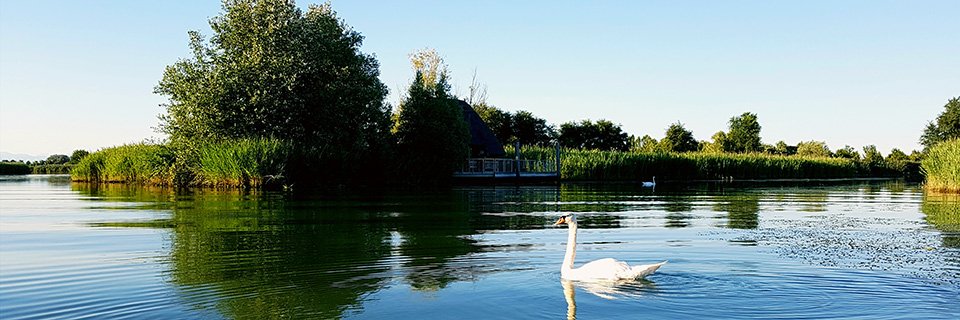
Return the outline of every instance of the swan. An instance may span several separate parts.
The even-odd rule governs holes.
[[[654,187],[656,185],[655,176],[653,176],[653,181],[651,182],[642,182],[642,186],[645,187]]]
[[[656,264],[634,266],[630,267],[627,263],[610,258],[601,259],[590,262],[578,268],[573,267],[576,252],[577,222],[575,214],[562,215],[554,225],[558,225],[566,223],[569,227],[566,251],[561,267],[561,275],[562,279],[583,281],[592,280],[610,280],[639,279],[654,273],[658,268],[668,262],[666,261]]]

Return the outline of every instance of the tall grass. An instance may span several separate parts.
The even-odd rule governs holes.
[[[931,148],[928,154],[921,162],[922,170],[926,177],[925,188],[933,191],[949,193],[960,193],[960,139],[940,143]]]
[[[275,139],[259,138],[223,141],[218,143],[204,144],[198,148],[198,159],[199,165],[196,169],[196,182],[201,185],[215,187],[259,187],[265,184],[274,183],[281,183],[285,181],[286,166],[297,152],[292,143]]]
[[[631,181],[642,180],[647,181],[653,176],[657,176],[661,179],[692,180],[754,179],[827,179],[860,177],[871,174],[869,168],[858,162],[847,159],[754,154],[668,153],[644,153],[562,149],[561,154],[561,175],[564,180],[610,180]],[[553,159],[556,152],[554,148],[521,147],[520,157],[527,159]],[[514,151],[512,147],[506,147],[508,156],[512,155]]]
[[[102,149],[83,158],[70,172],[72,180],[87,182],[111,182],[138,183],[160,185],[172,184],[174,173],[171,169],[175,160],[174,154],[167,146],[159,144],[137,143]]]

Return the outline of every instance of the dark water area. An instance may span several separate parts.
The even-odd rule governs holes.
[[[660,185],[653,189],[630,184],[565,184],[558,186],[506,186],[462,187],[440,191],[386,190],[352,193],[174,190],[111,185],[101,186],[71,183],[67,176],[33,175],[0,178],[0,319],[279,319],[449,319],[778,318],[960,319],[960,197],[926,194],[919,186],[898,181],[816,183]],[[568,228],[552,226],[561,212],[579,212],[580,227],[576,265],[609,256],[632,264],[669,262],[644,280],[603,283],[566,282],[559,277]]]

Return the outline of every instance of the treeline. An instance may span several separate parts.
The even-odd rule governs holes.
[[[2,164],[0,174],[69,174],[71,170],[82,158],[86,156],[89,152],[85,150],[75,150],[71,156],[60,154],[50,155],[47,159],[35,161],[9,160],[2,160]]]

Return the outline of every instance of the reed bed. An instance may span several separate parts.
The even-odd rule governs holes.
[[[198,150],[198,159],[199,165],[196,170],[196,182],[200,185],[214,187],[260,187],[265,184],[282,183],[285,179],[285,169],[292,156],[297,153],[296,149],[291,143],[275,139],[263,138],[247,139],[233,140],[203,145]]]
[[[922,171],[926,177],[925,188],[932,191],[947,193],[960,193],[960,139],[940,143],[930,149],[929,152],[921,162]]]
[[[649,181],[654,175],[664,180],[719,180],[742,179],[827,179],[863,177],[869,170],[859,163],[848,159],[769,155],[765,154],[715,154],[694,152],[690,153],[644,153],[562,149],[561,154],[561,175],[564,180],[603,181]],[[520,157],[526,159],[553,159],[556,152],[554,148],[534,147],[521,147]],[[507,154],[512,155],[514,151],[512,147],[507,147]]]
[[[166,145],[143,143],[137,143],[102,149],[83,158],[70,172],[72,181],[89,182],[108,182],[135,183],[159,185],[167,185],[173,183],[173,173],[171,169],[175,158],[173,153]]]

